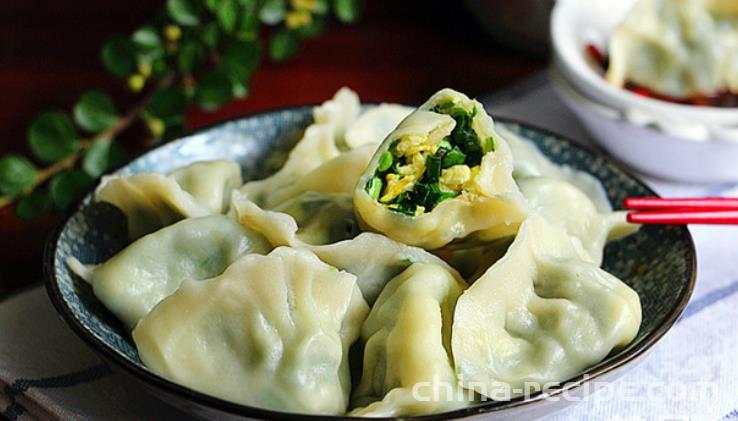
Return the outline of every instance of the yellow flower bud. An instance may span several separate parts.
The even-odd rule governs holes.
[[[134,92],[138,92],[142,90],[145,85],[146,81],[144,77],[140,74],[134,74],[129,77],[128,81],[128,85],[130,89]]]
[[[305,10],[315,12],[318,8],[318,2],[315,0],[292,0],[291,3],[293,9],[300,10]]]
[[[147,120],[147,124],[150,131],[155,138],[159,138],[163,135],[166,128],[165,123],[161,119],[157,118],[151,118]]]
[[[145,78],[147,78],[151,75],[152,69],[150,64],[148,63],[143,62],[138,64],[138,70],[141,75]]]
[[[285,18],[286,26],[290,29],[297,29],[303,27],[309,26],[312,22],[312,17],[309,12],[301,11],[292,11],[287,14]]]
[[[180,27],[176,25],[170,24],[171,25],[167,25],[164,29],[164,35],[167,40],[172,42],[176,41],[180,39],[182,34],[181,29]]]

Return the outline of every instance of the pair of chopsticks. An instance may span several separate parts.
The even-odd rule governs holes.
[[[634,211],[628,214],[627,218],[628,222],[643,224],[719,224],[728,225],[733,224],[738,225],[738,198],[673,198],[643,197],[641,198],[628,198],[624,200],[624,208]]]

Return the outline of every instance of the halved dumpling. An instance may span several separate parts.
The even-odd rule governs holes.
[[[439,248],[455,240],[472,235],[485,241],[513,235],[527,213],[525,202],[512,176],[512,155],[504,139],[495,132],[493,122],[481,104],[456,91],[444,89],[432,96],[428,101],[402,121],[380,146],[354,190],[354,204],[361,221],[372,229],[404,243],[430,249]]]

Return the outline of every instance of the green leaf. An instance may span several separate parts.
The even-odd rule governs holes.
[[[199,81],[197,86],[196,99],[199,105],[204,109],[209,110],[213,110],[221,106],[232,98],[232,88],[231,83],[226,73],[219,69],[215,69],[205,74]]]
[[[259,17],[255,8],[251,7],[244,7],[240,17],[240,21],[238,26],[237,37],[243,40],[255,40],[258,34],[259,26]]]
[[[294,32],[284,29],[282,29],[273,35],[270,41],[269,48],[269,54],[271,59],[275,61],[284,61],[291,58],[296,55],[299,50],[299,41],[297,36]]]
[[[0,158],[0,192],[5,195],[11,196],[15,196],[24,192],[31,186],[37,175],[37,171],[33,164],[24,157],[16,154],[10,154]]]
[[[218,45],[220,41],[220,30],[218,26],[215,22],[211,22],[204,28],[201,35],[202,41],[206,46],[214,50]]]
[[[96,178],[123,161],[125,154],[121,146],[117,143],[107,139],[99,139],[94,142],[86,149],[82,162],[82,168],[91,178]]]
[[[29,128],[28,137],[30,147],[34,155],[44,162],[52,163],[64,158],[77,150],[79,146],[79,142],[73,122],[66,114],[60,111],[50,111],[41,114],[33,120]]]
[[[317,14],[322,15],[327,13],[328,11],[328,0],[315,0],[315,8],[311,11],[315,14]]]
[[[286,12],[286,7],[285,0],[267,0],[261,8],[259,14],[259,19],[265,24],[270,25],[274,25],[280,22],[284,19]]]
[[[334,0],[334,12],[339,21],[346,23],[352,23],[358,20],[361,13],[362,7],[362,0]]]
[[[221,0],[205,0],[205,5],[208,10],[212,12],[214,12],[216,11],[219,4],[220,4]]]
[[[325,17],[319,16],[314,15],[310,24],[310,25],[299,28],[297,32],[300,37],[309,39],[314,38],[324,31],[327,25],[327,21]]]
[[[148,109],[154,115],[165,120],[174,116],[182,116],[186,111],[188,104],[188,100],[181,85],[177,84],[161,88],[153,93]]]
[[[51,208],[52,203],[49,194],[45,191],[37,190],[20,199],[16,207],[16,215],[20,218],[26,220],[35,220],[40,218],[47,214]]]
[[[243,41],[230,44],[224,51],[222,59],[222,65],[228,76],[234,79],[243,80],[249,77],[255,71],[258,66],[260,57],[260,47],[257,42],[249,41]]]
[[[106,40],[101,51],[101,60],[108,71],[112,74],[118,77],[125,77],[135,72],[137,67],[136,47],[133,42],[127,37],[120,35],[114,35]]]
[[[200,11],[197,4],[194,0],[168,0],[167,5],[167,11],[174,21],[183,26],[196,26],[200,20]]]
[[[155,58],[151,62],[151,71],[152,76],[159,78],[163,77],[169,74],[169,66],[164,56]]]
[[[97,133],[111,128],[116,125],[119,118],[112,98],[108,95],[102,92],[95,90],[90,90],[83,93],[78,101],[75,105],[73,111],[74,119],[80,127],[93,133]]]
[[[49,190],[53,201],[57,208],[62,209],[66,209],[94,179],[84,172],[79,170],[68,170],[55,175],[51,180],[49,184]]]
[[[221,0],[218,5],[216,11],[216,15],[221,27],[228,33],[232,33],[236,28],[237,22],[238,22],[239,6],[236,0]]]
[[[197,42],[191,41],[186,41],[181,47],[177,59],[178,67],[183,74],[191,74],[202,59],[204,55],[204,52],[201,46]]]
[[[147,26],[139,29],[133,33],[131,38],[136,45],[141,48],[146,50],[159,48],[162,44],[160,35],[155,28],[151,26]]]

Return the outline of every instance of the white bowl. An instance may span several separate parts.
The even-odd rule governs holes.
[[[582,122],[598,144],[623,163],[641,172],[663,178],[696,183],[728,182],[738,180],[738,143],[721,141],[697,141],[678,138],[651,127],[635,124],[623,118],[620,112],[587,98],[554,69],[550,78],[555,90],[562,100]]]
[[[605,81],[600,72],[587,57],[586,50],[587,44],[594,44],[603,51],[607,51],[607,41],[614,30],[636,0],[559,0],[552,11],[551,34],[554,50],[554,61],[564,77],[574,84],[578,89],[597,101],[623,111],[633,109],[645,114],[650,114],[657,118],[666,116],[670,120],[677,120],[685,119],[696,124],[711,126],[722,126],[738,128],[738,109],[703,106],[682,105],[646,97],[611,85]]]
[[[554,53],[555,83],[558,94],[588,128],[595,140],[620,160],[643,172],[676,180],[699,182],[721,182],[738,180],[738,109],[713,107],[682,105],[641,96],[608,84],[598,68],[586,55],[587,44],[593,44],[606,51],[608,37],[636,0],[558,0],[552,14],[551,33]]]

